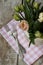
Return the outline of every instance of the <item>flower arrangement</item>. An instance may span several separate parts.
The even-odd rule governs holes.
[[[30,43],[31,44],[31,41],[34,44],[35,42],[34,42],[34,39],[36,39],[36,38],[43,38],[43,6],[41,6],[41,3],[36,2],[35,0],[23,0],[23,4],[17,5],[14,9],[15,10],[15,13],[14,16],[13,16],[15,20],[19,21],[20,20],[20,23],[19,26],[21,29],[26,30],[29,33]],[[41,7],[40,7],[41,6]]]

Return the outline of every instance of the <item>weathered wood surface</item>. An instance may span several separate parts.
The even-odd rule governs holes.
[[[16,65],[17,58],[17,54],[15,52],[8,44],[2,36],[0,34],[0,65]],[[9,20],[11,20],[12,19],[13,11],[14,6],[18,4],[18,3],[22,1],[20,0],[0,0],[0,28],[9,22]],[[26,65],[21,59],[20,57],[19,60],[19,65]],[[39,62],[43,62],[42,61],[41,57],[38,61],[33,64],[34,65],[39,65]],[[42,1],[43,4],[43,0],[38,0],[41,1]]]

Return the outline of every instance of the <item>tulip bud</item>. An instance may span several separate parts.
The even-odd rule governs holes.
[[[17,14],[15,14],[13,18],[18,21],[20,20],[20,16]]]
[[[39,4],[36,2],[33,3],[34,8],[38,9],[39,8]]]
[[[43,22],[43,13],[42,11],[39,15],[39,20],[38,18],[39,22]]]
[[[23,5],[21,4],[20,3],[19,8],[22,12],[24,9]]]
[[[15,6],[14,10],[17,12],[19,12],[20,11],[19,6]]]
[[[38,39],[39,38],[41,37],[41,33],[38,31],[36,31],[35,35]]]
[[[27,0],[25,1],[29,3],[31,1],[32,0]]]

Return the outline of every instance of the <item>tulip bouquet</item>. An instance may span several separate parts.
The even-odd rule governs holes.
[[[30,44],[32,42],[32,43],[36,43],[34,41],[35,38],[42,38],[43,39],[43,6],[41,6],[41,3],[36,2],[35,0],[23,0],[23,4],[17,5],[14,9],[15,10],[15,13],[14,16],[13,16],[15,20],[19,21],[20,20],[20,24],[19,25],[21,29],[23,29],[24,31],[27,31],[29,33]],[[40,6],[41,6],[41,7]]]

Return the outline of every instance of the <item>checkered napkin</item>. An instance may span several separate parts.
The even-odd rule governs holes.
[[[0,29],[0,31],[1,35],[5,38],[9,45],[15,50],[17,54],[19,53],[19,49],[18,44],[15,39],[11,34],[10,36],[9,33],[10,31],[10,35],[12,32],[15,32],[16,29],[18,39],[19,41],[19,43],[24,49],[25,47],[26,53],[24,53],[24,57],[23,60],[24,60],[26,64],[30,65],[34,63],[35,61],[39,59],[39,56],[40,58],[43,54],[43,45],[38,47],[32,44],[30,45],[32,46],[28,47],[29,45],[29,41],[27,37],[26,36],[24,31],[20,29],[18,25],[20,22],[18,22],[13,19],[14,20],[12,20],[6,25]]]
[[[29,65],[33,64],[34,62],[40,58],[43,54],[43,44],[42,47],[38,47],[32,44],[31,45],[27,50],[25,55],[24,53],[24,59],[23,60]]]
[[[18,47],[17,43],[12,35],[8,35],[12,33],[13,29],[14,26],[14,30],[15,32],[15,28],[18,23],[19,22],[14,21],[16,20],[11,20],[8,24],[1,28],[0,31],[1,35],[3,36],[10,46],[14,49],[17,54],[19,53],[18,50],[19,50]]]

